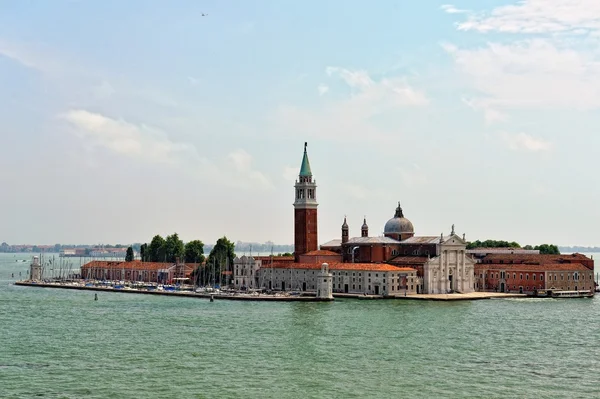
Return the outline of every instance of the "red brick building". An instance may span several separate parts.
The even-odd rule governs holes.
[[[475,266],[476,290],[481,291],[532,293],[536,290],[544,289],[571,290],[594,290],[593,260],[581,254],[561,255],[526,254],[491,254],[484,257]]]
[[[83,279],[92,280],[114,280],[137,281],[171,284],[181,279],[190,278],[191,274],[200,264],[183,264],[156,262],[143,262],[139,260],[129,262],[121,261],[92,261],[87,263],[81,267],[81,275]]]

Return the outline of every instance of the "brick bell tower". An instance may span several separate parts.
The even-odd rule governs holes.
[[[318,204],[316,201],[316,181],[313,181],[310,165],[307,153],[307,144],[305,141],[304,148],[304,152],[299,177],[295,184],[295,197],[294,208],[295,230],[295,259],[298,263],[299,256],[308,252],[318,249],[317,220],[317,210]]]

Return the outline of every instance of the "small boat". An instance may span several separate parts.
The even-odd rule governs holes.
[[[552,298],[590,298],[594,296],[594,292],[590,290],[576,290],[571,291],[565,290],[553,290],[548,292]]]

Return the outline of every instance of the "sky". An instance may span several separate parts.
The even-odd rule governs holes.
[[[148,242],[154,235],[177,232],[184,241],[200,239],[209,244],[225,234],[231,240],[293,244],[293,184],[298,175],[305,140],[317,188],[320,243],[340,237],[342,220],[347,216],[351,236],[358,236],[365,216],[372,236],[382,235],[384,223],[393,216],[399,200],[417,235],[449,234],[452,225],[469,240],[502,239],[527,244],[600,245],[600,186],[598,182],[600,137],[600,3],[596,0],[526,0],[402,1],[308,0],[300,2],[268,1],[57,0],[52,2],[0,0],[0,240],[12,244]]]

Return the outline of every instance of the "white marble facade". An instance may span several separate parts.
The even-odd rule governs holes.
[[[440,294],[452,292],[468,293],[474,291],[474,262],[466,253],[466,242],[455,234],[445,237],[440,237],[438,250],[439,256],[431,258],[424,264],[423,275],[423,293],[432,294]]]

